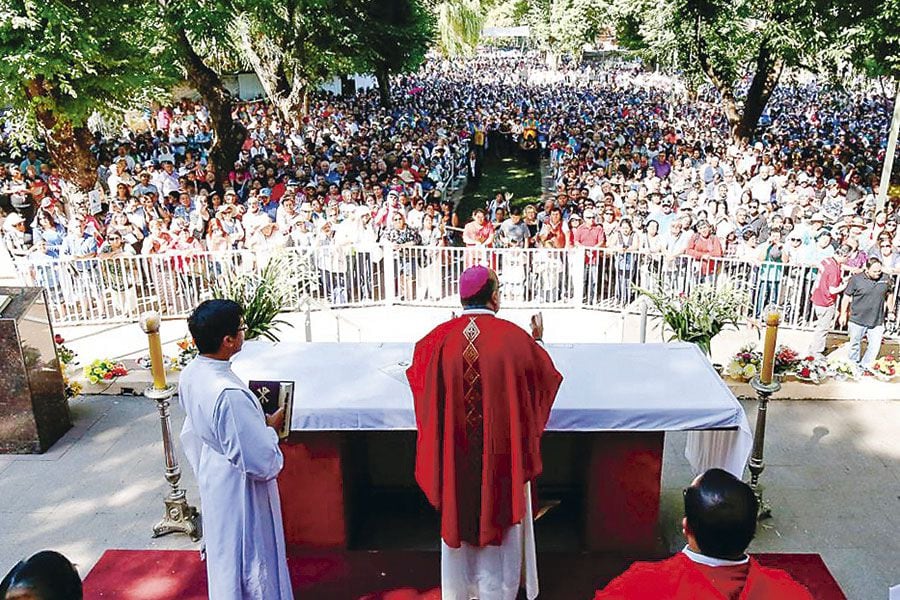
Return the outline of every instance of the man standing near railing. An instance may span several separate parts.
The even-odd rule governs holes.
[[[866,371],[870,371],[880,351],[884,331],[885,315],[892,321],[895,309],[891,278],[882,271],[882,263],[876,256],[868,259],[865,271],[853,276],[846,287],[842,312],[842,325],[847,325],[849,334],[850,352],[849,359]],[[867,350],[860,361],[862,337],[867,339]],[[885,311],[885,301],[887,301],[887,310]]]
[[[822,260],[818,278],[812,291],[811,298],[815,320],[813,334],[807,354],[814,356],[823,356],[826,344],[827,334],[834,325],[838,306],[837,301],[839,296],[847,286],[850,278],[842,279],[842,267],[847,261],[850,251],[850,246],[842,245],[832,257],[827,257]]]

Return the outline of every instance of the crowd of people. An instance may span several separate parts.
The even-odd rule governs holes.
[[[418,72],[395,80],[392,107],[382,107],[375,92],[366,90],[349,97],[317,96],[300,123],[286,122],[270,103],[242,103],[234,113],[250,134],[233,166],[219,178],[207,161],[212,139],[206,107],[187,100],[144,113],[113,138],[97,138],[98,188],[88,201],[72,207],[56,168],[31,151],[16,164],[0,166],[0,204],[9,214],[3,226],[7,247],[32,280],[50,289],[55,300],[75,306],[112,302],[119,313],[131,313],[146,296],[189,296],[188,307],[202,295],[200,280],[212,280],[228,266],[161,261],[165,269],[100,266],[98,259],[195,254],[218,256],[241,250],[266,253],[286,247],[316,250],[321,294],[336,303],[383,296],[385,286],[396,285],[399,298],[444,298],[453,294],[454,274],[473,261],[490,261],[518,299],[558,300],[576,294],[574,260],[565,253],[509,253],[488,259],[489,249],[583,250],[585,302],[629,304],[650,281],[687,282],[727,274],[750,282],[754,317],[769,303],[789,305],[798,324],[814,318],[809,296],[822,260],[847,247],[846,271],[862,272],[870,258],[877,258],[890,277],[900,271],[900,236],[896,203],[877,207],[875,195],[890,116],[890,103],[877,93],[840,91],[812,83],[785,83],[773,94],[755,139],[734,141],[711,87],[688,99],[673,80],[648,72],[637,63],[565,64],[551,72],[532,54],[490,51],[460,60],[429,59]],[[523,205],[503,193],[492,194],[473,214],[461,214],[448,192],[457,173],[480,174],[491,156],[515,155],[548,160],[553,183],[540,205]],[[397,282],[386,282],[382,249],[402,249],[392,272]],[[435,252],[435,247],[474,247],[473,252]],[[96,297],[97,289],[108,289],[113,300]],[[181,276],[188,284],[159,282]]]

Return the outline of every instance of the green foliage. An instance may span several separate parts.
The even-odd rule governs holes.
[[[241,305],[244,311],[244,320],[247,327],[245,335],[246,339],[264,337],[273,341],[279,341],[276,332],[284,325],[291,325],[287,322],[277,318],[294,293],[308,293],[314,282],[311,266],[303,255],[285,253],[273,257],[259,274],[250,272],[229,277],[224,281],[214,287],[213,294],[215,298],[231,299]]]
[[[435,4],[433,9],[437,19],[437,46],[441,53],[448,56],[470,55],[476,48],[480,40],[486,14],[485,8],[480,0],[443,0]]]
[[[636,287],[639,292],[648,298],[660,313],[672,332],[670,340],[677,340],[696,344],[708,355],[712,354],[710,348],[712,339],[728,326],[737,327],[743,310],[749,303],[749,294],[729,281],[717,286],[707,283],[693,287],[688,294],[667,292],[656,292]]]
[[[69,2],[58,0],[7,0],[0,10],[0,105],[8,106],[19,115],[32,133],[39,133],[39,122],[44,127],[65,123],[80,127],[96,111],[120,118],[123,111],[140,105],[150,98],[163,94],[172,81],[162,58],[166,51],[157,34],[159,24],[149,2],[113,3],[96,0]]]
[[[859,20],[848,27],[846,33],[848,39],[847,44],[841,47],[845,51],[841,57],[873,77],[888,76],[900,81],[900,0],[882,0],[877,8],[867,18]]]
[[[422,63],[435,34],[436,20],[434,14],[425,7],[420,0],[397,0],[393,2],[373,2],[365,12],[365,21],[358,25],[361,50],[356,58],[355,67],[358,72],[369,72],[379,74],[391,74],[415,71]]]
[[[558,54],[569,54],[580,57],[584,45],[593,43],[599,32],[610,23],[609,14],[611,4],[609,0],[541,0],[530,3],[530,8],[524,19],[530,27],[532,35],[537,41],[540,47]]]

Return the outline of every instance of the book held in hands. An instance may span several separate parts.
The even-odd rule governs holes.
[[[273,414],[280,408],[285,407],[285,415],[283,427],[278,433],[280,439],[287,438],[290,432],[293,402],[294,383],[289,381],[268,381],[250,380],[248,387],[257,398],[264,412],[268,416]]]

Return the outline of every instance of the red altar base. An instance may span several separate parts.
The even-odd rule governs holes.
[[[367,536],[367,523],[373,523],[371,512],[379,507],[372,490],[386,491],[393,499],[386,504],[403,505],[395,499],[402,496],[423,498],[413,479],[415,432],[295,432],[282,447],[286,464],[279,478],[286,539],[292,545],[317,548],[341,548],[360,547],[354,542]],[[538,481],[538,499],[565,498],[564,503],[574,508],[577,546],[560,549],[615,553],[644,557],[660,556],[662,550],[658,522],[664,432],[616,432],[574,433],[548,432],[543,441],[544,474]]]
[[[319,600],[440,600],[439,552],[402,552],[306,551],[290,553],[288,559],[295,597]],[[84,599],[89,600],[207,600],[206,568],[197,551],[107,550],[84,580]],[[597,554],[542,553],[538,558],[542,600],[589,600],[595,591],[628,567],[628,562],[613,555]],[[782,569],[808,588],[816,600],[845,600],[845,597],[818,554],[764,554],[755,556],[762,564]]]

